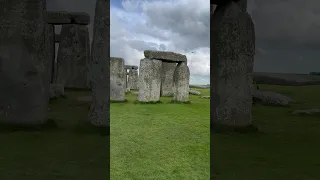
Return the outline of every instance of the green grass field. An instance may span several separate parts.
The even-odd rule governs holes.
[[[253,109],[253,115],[254,123],[261,128],[262,134],[212,134],[212,157],[213,179],[218,180],[281,180],[285,179],[296,180],[320,180],[320,158],[319,154],[320,150],[320,116],[295,116],[290,114],[290,111],[298,109],[320,108],[320,97],[317,95],[320,90],[320,86],[305,86],[295,87],[273,86],[261,85],[259,89],[271,90],[285,94],[295,99],[298,102],[290,107],[269,107],[256,105]]]
[[[209,179],[209,146],[210,142],[209,127],[210,108],[209,99],[202,99],[197,96],[191,96],[191,104],[169,104],[171,98],[161,98],[162,104],[134,104],[137,95],[127,94],[127,103],[111,103],[111,147],[110,151],[111,161],[111,180],[140,180],[149,179],[160,180]],[[286,94],[298,101],[290,107],[272,107],[255,105],[253,109],[254,122],[262,132],[257,134],[241,134],[237,133],[223,134],[213,134],[211,147],[213,163],[213,176],[215,180],[280,180],[286,179],[301,180],[318,180],[320,167],[320,145],[318,141],[320,137],[320,116],[293,116],[289,112],[296,109],[320,108],[320,97],[316,95],[320,90],[320,86],[288,87],[271,86],[261,85],[260,89],[267,89]],[[77,101],[77,97],[90,95],[89,92],[73,91],[67,91],[67,99],[54,100],[50,106],[49,117],[57,122],[59,129],[34,132],[17,131],[13,132],[1,131],[0,136],[1,145],[0,150],[0,180],[55,180],[59,179],[78,180],[86,180],[90,179],[103,180],[108,178],[108,138],[92,133],[81,133],[77,131],[78,123],[87,119],[89,103]],[[209,89],[198,89],[205,95],[209,95]]]

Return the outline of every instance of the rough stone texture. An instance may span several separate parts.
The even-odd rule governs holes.
[[[123,73],[124,72],[123,78],[124,76],[124,83],[123,86],[124,84],[124,89],[127,89],[128,87],[128,74],[127,69],[124,69]]]
[[[47,46],[45,22],[45,18],[46,4],[44,0],[31,0],[9,1],[0,0],[0,6],[2,10],[0,14],[0,80],[1,84],[0,89],[0,122],[15,124],[42,124],[46,122],[46,118],[48,106],[48,88],[45,82],[48,82],[46,69],[48,53],[46,48]]]
[[[57,98],[61,97],[65,95],[64,90],[64,86],[60,84],[50,84],[50,98]]]
[[[110,9],[105,7],[110,7],[110,0],[97,0],[96,2],[94,23],[93,28],[93,38],[91,52],[91,57],[89,78],[90,86],[92,90],[92,103],[90,108],[89,115],[88,119],[93,125],[100,126],[110,127],[110,115],[109,111],[110,105],[110,68],[109,63],[110,53],[109,49],[110,33]]]
[[[189,94],[196,95],[200,95],[202,94],[198,91],[194,90],[189,90]]]
[[[62,84],[66,86],[64,87],[71,88],[88,88],[87,76],[89,59],[90,55],[89,40],[89,36],[88,27],[80,25],[62,25],[61,34],[62,38],[59,46],[57,58],[58,67],[57,80],[57,84]]]
[[[46,28],[48,36],[48,65],[47,63],[48,71],[48,75],[49,79],[48,82],[52,83],[53,81],[53,70],[55,62],[55,38],[54,25],[48,24],[46,24]]]
[[[125,65],[125,67],[124,65],[125,69],[133,69],[137,70],[138,68],[138,66],[132,65]]]
[[[178,102],[188,102],[189,100],[189,86],[190,72],[186,62],[183,62],[178,64],[175,70],[173,78],[173,90],[174,94],[173,97],[173,101]]]
[[[173,96],[173,77],[176,66],[177,66],[176,63],[172,63],[164,62],[162,63],[161,80],[161,96],[166,96],[168,97]]]
[[[144,56],[148,59],[156,59],[161,60],[165,62],[186,62],[187,60],[186,56],[178,53],[163,51],[157,51],[145,50],[144,52]]]
[[[137,98],[139,102],[158,102],[160,99],[161,78],[162,61],[158,60],[154,60],[148,59],[145,58],[140,61],[139,76],[139,91],[138,98]]]
[[[228,4],[217,7],[213,15],[213,22],[211,28],[211,35],[213,40],[211,43],[211,75],[216,78],[211,78],[211,85],[213,85],[212,98],[214,103],[210,105],[213,109],[211,119],[211,123],[239,126],[245,126],[251,124],[252,118],[251,112],[252,106],[252,77],[255,49],[255,34],[254,25],[250,16],[248,13],[242,11],[237,4],[233,2],[229,2]]]
[[[253,90],[252,98],[253,98],[254,103],[257,103],[265,105],[278,106],[286,106],[290,104],[290,103],[294,103],[295,101],[288,97],[279,93],[274,92],[270,91]]]
[[[243,12],[246,12],[247,10],[247,0],[233,0],[233,2],[235,2]]]
[[[313,115],[320,114],[320,109],[313,108],[315,109],[300,110],[296,110],[291,113],[294,115]]]
[[[111,57],[110,60],[110,100],[113,101],[124,101],[125,99],[125,89],[126,91],[125,84],[125,78],[124,59],[120,58]]]
[[[135,69],[131,69],[129,70],[128,81],[128,88],[130,88],[130,90],[137,90],[138,88],[138,71]]]
[[[60,25],[61,24],[73,24],[84,25],[88,25],[90,22],[90,17],[87,13],[81,12],[75,12],[57,11],[48,11],[47,14],[47,23],[50,24]]]

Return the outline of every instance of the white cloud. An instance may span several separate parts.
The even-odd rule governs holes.
[[[148,49],[155,50],[160,50],[171,51],[187,55],[191,76],[191,82],[196,84],[200,83],[205,84],[209,84],[210,64],[210,30],[210,8],[209,1],[205,0],[170,0],[162,1],[158,0],[152,1],[144,1],[122,0],[122,8],[111,7],[110,30],[110,43],[111,56],[120,57],[125,58],[126,64],[135,65],[139,65],[140,60],[144,58],[143,51]]]

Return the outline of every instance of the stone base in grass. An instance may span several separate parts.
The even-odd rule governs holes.
[[[157,101],[145,102],[141,102],[137,100],[133,102],[135,103],[133,104],[162,104],[162,101]]]
[[[122,100],[124,101],[120,101],[110,100],[110,103],[125,103],[129,101],[126,99]]]
[[[170,103],[173,104],[191,104],[191,102],[189,101],[182,101],[184,102],[180,101],[176,101],[172,100],[171,101]]]

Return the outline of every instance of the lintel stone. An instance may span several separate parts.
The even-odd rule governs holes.
[[[187,57],[184,55],[177,53],[166,51],[157,51],[145,50],[144,53],[145,58],[150,59],[155,59],[160,60],[164,62],[177,62],[175,63],[183,62],[187,62]]]
[[[138,66],[134,65],[125,65],[125,69],[133,69],[137,70],[138,68]]]

